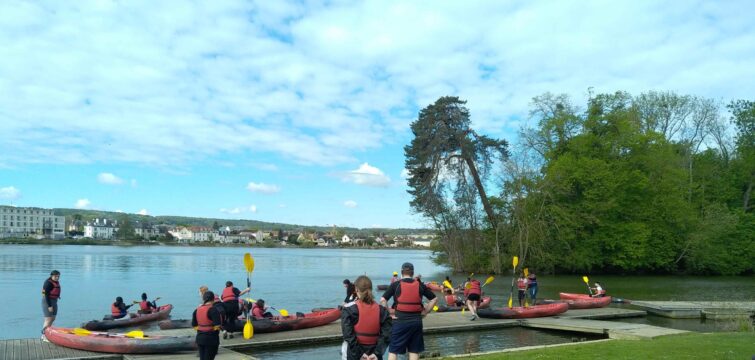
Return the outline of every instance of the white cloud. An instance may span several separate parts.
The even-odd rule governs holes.
[[[468,100],[475,127],[499,134],[511,134],[526,115],[531,98],[546,91],[565,92],[581,98],[588,87],[596,85],[596,91],[667,89],[720,99],[749,98],[755,89],[755,33],[751,24],[751,1],[665,3],[636,1],[608,2],[561,1],[557,2],[335,2],[324,5],[306,2],[230,2],[194,2],[177,6],[170,2],[118,2],[96,7],[78,2],[0,2],[0,39],[4,56],[0,57],[0,94],[0,108],[5,109],[0,129],[1,164],[126,162],[162,166],[222,158],[230,154],[268,154],[305,164],[332,164],[353,162],[356,154],[398,142],[407,135],[407,126],[421,108],[443,95],[458,95]]]
[[[262,193],[266,194],[270,194],[279,192],[280,190],[279,186],[262,183],[249,182],[247,186],[247,188],[249,191]]]
[[[124,212],[120,209],[116,209],[115,212],[119,213],[123,213]]]
[[[148,215],[148,211],[145,209],[141,209],[141,210],[137,212],[137,214],[142,215]]]
[[[0,199],[16,200],[16,199],[20,198],[21,194],[20,190],[16,188],[13,186],[10,186],[6,187],[0,188]]]
[[[119,185],[123,183],[123,179],[122,179],[111,173],[102,173],[98,174],[97,178],[100,183],[114,185]]]
[[[381,170],[375,167],[371,166],[367,163],[363,163],[358,169],[339,174],[342,180],[360,185],[380,187],[384,187],[390,185],[390,178],[384,174]]]
[[[250,212],[255,213],[257,212],[257,208],[256,205],[251,205],[249,208],[249,210]]]
[[[258,169],[266,171],[278,171],[279,169],[277,165],[268,163],[253,163],[252,166]]]
[[[354,208],[358,206],[357,202],[352,200],[348,200],[343,203],[343,205],[346,207],[350,208]]]
[[[400,177],[403,179],[408,179],[410,175],[408,169],[404,168],[404,170],[403,168],[400,174]]]
[[[286,208],[286,204],[279,204],[278,207],[281,208]]]
[[[84,199],[78,199],[74,206],[78,209],[85,209],[90,207],[91,203],[88,199],[84,198]]]
[[[138,183],[137,185],[137,180],[135,179],[131,179],[130,182],[132,188],[133,188],[137,187]]]

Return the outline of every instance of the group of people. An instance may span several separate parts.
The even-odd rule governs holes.
[[[352,284],[357,299],[345,304],[342,309],[341,324],[344,342],[342,346],[342,359],[347,360],[381,360],[387,350],[389,360],[397,360],[399,354],[408,354],[408,360],[417,360],[424,349],[423,326],[422,320],[436,305],[438,300],[433,292],[422,283],[421,279],[414,277],[414,265],[407,262],[402,265],[399,279],[397,272],[390,284],[378,301],[373,294],[372,281],[366,276],[361,276]],[[387,302],[393,299],[392,314]],[[429,302],[423,304],[423,297]]]
[[[263,299],[258,299],[252,303],[246,301],[241,297],[249,292],[249,288],[241,290],[235,287],[231,281],[227,281],[221,295],[217,296],[204,285],[199,287],[199,294],[202,302],[192,314],[192,325],[197,332],[196,339],[200,360],[213,360],[217,353],[221,331],[224,339],[233,337],[233,332],[240,330],[236,324],[237,319],[243,312],[255,319],[272,318],[272,314],[268,312]]]
[[[134,300],[132,304],[126,305],[123,300],[121,296],[116,297],[115,302],[111,304],[111,315],[113,319],[120,319],[126,317],[128,314],[128,309],[132,307],[133,305],[138,304],[139,306],[138,314],[149,314],[158,310],[156,303],[160,298],[160,297],[155,298],[153,301],[149,301],[146,293],[141,293],[141,301]]]
[[[537,278],[534,273],[530,273],[525,277],[524,273],[520,273],[518,278],[516,284],[518,291],[518,302],[520,307],[527,305],[526,297],[529,297],[531,301],[530,305],[535,305],[538,291]]]

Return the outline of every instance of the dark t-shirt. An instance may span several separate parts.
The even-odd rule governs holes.
[[[409,278],[402,278],[401,281],[398,281],[391,284],[382,296],[387,301],[394,297],[394,301],[392,308],[396,309],[396,303],[395,299],[400,295],[400,282],[405,282],[410,283],[416,280]],[[421,321],[422,317],[421,312],[406,312],[395,310],[396,322]],[[421,296],[424,296],[426,299],[431,300],[435,298],[435,294],[422,283],[421,282],[419,287]]]

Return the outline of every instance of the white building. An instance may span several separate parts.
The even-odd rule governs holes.
[[[94,221],[84,226],[84,237],[96,239],[111,240],[115,238],[115,235],[118,230],[117,223],[111,220],[105,219],[100,219],[96,218]]]
[[[55,216],[52,210],[32,207],[24,207],[0,206],[0,237],[29,237],[61,239],[65,236],[65,216]]]
[[[192,233],[192,242],[206,242],[213,241],[217,240],[218,236],[218,232],[211,228],[197,227],[191,227],[190,230]]]
[[[193,240],[193,232],[189,229],[185,227],[179,227],[177,228],[169,231],[169,232],[174,238],[176,240],[180,242],[188,242]]]
[[[341,239],[341,244],[350,244],[351,242],[351,240],[349,236],[345,234],[344,234]]]

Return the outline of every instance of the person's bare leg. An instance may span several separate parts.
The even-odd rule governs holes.
[[[398,359],[397,354],[394,353],[390,353],[389,351],[388,360],[396,360]]]
[[[408,360],[419,360],[420,358],[420,354],[418,353],[413,353],[409,352],[408,355]]]

